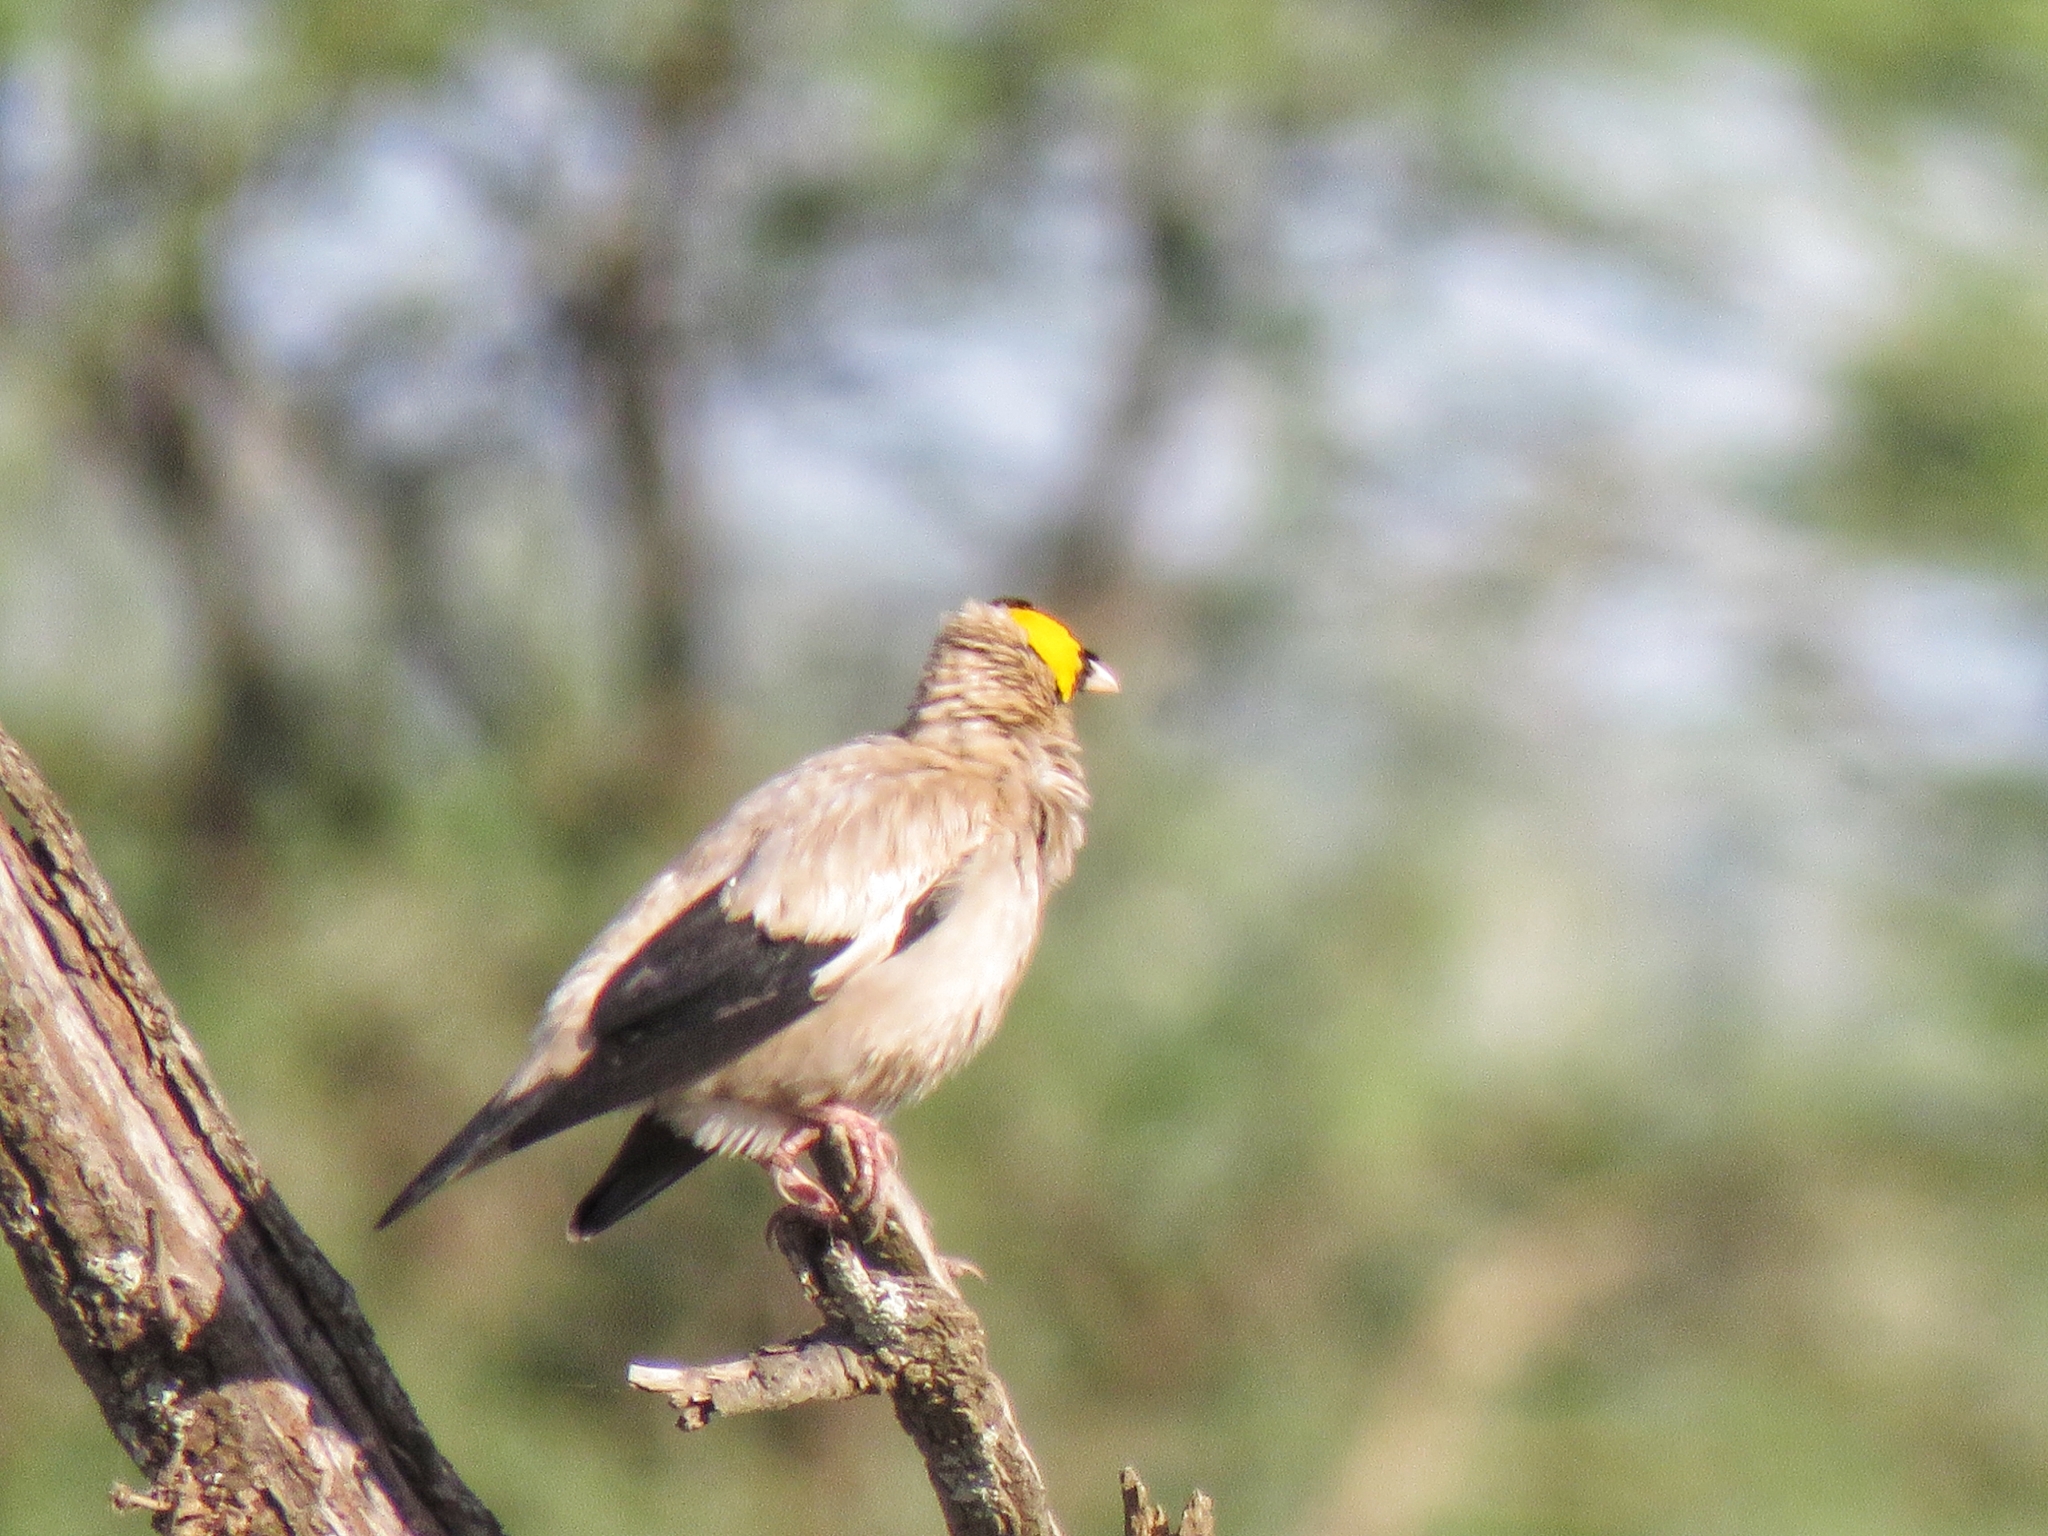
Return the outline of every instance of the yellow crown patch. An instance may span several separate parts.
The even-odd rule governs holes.
[[[1009,599],[1002,604],[1025,634],[1030,644],[1051,670],[1061,701],[1071,701],[1086,664],[1086,650],[1061,621],[1027,604]]]

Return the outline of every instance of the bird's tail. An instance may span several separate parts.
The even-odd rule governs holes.
[[[658,1111],[648,1111],[635,1122],[607,1170],[577,1206],[569,1224],[569,1237],[579,1241],[595,1236],[641,1206],[714,1155],[668,1124]]]
[[[404,1188],[374,1224],[379,1231],[389,1226],[448,1182],[495,1161],[535,1139],[519,1136],[537,1107],[533,1094],[511,1098],[497,1097],[486,1103]]]

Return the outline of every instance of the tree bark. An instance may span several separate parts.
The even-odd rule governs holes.
[[[256,1164],[62,808],[18,745],[0,731],[0,790],[12,812],[0,826],[0,1223],[34,1294],[117,1437],[152,1483],[121,1502],[153,1510],[159,1532],[271,1532],[326,1536],[502,1536],[497,1522],[441,1458],[375,1342],[350,1290],[290,1215]]]
[[[800,1209],[786,1208],[771,1222],[770,1235],[825,1322],[816,1333],[708,1366],[633,1366],[628,1379],[643,1390],[667,1393],[685,1431],[701,1430],[717,1416],[776,1409],[870,1393],[886,1393],[924,1461],[950,1536],[1062,1536],[1035,1459],[1018,1426],[1007,1388],[990,1367],[985,1329],[954,1283],[960,1266],[937,1255],[925,1212],[893,1169],[873,1213],[855,1231],[824,1225]],[[1122,1472],[1128,1536],[1177,1536],[1132,1469]],[[845,1207],[854,1170],[843,1131],[835,1128],[820,1142],[814,1156],[823,1183]],[[1198,1491],[1187,1507],[1178,1536],[1214,1536],[1213,1507]]]
[[[773,1409],[873,1392],[889,1394],[901,1425],[922,1456],[951,1536],[1062,1536],[1037,1466],[1015,1420],[1007,1390],[989,1366],[985,1330],[954,1284],[953,1266],[936,1254],[924,1212],[893,1169],[862,1232],[828,1226],[795,1207],[781,1209],[769,1227],[772,1240],[825,1320],[820,1332],[736,1360],[703,1367],[634,1366],[628,1378],[636,1387],[669,1394],[684,1430],[703,1428],[716,1415]],[[852,1166],[843,1131],[834,1128],[813,1153],[822,1182],[846,1206]]]

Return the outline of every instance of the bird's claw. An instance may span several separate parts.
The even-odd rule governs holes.
[[[846,1150],[851,1166],[846,1202],[855,1213],[874,1212],[897,1165],[898,1153],[893,1137],[879,1121],[860,1111],[844,1105],[826,1103],[813,1112],[814,1142],[834,1126],[844,1133]]]
[[[782,1200],[831,1224],[849,1225],[848,1216],[876,1213],[887,1182],[892,1178],[898,1161],[894,1138],[876,1119],[846,1106],[827,1104],[815,1111],[810,1122],[789,1132],[765,1161]],[[824,1184],[800,1165],[799,1159],[814,1152],[827,1130],[835,1126],[843,1131],[850,1170],[844,1205]]]
[[[838,1201],[816,1178],[800,1166],[798,1160],[815,1146],[820,1134],[816,1127],[805,1126],[786,1135],[766,1161],[779,1196],[790,1206],[814,1216],[829,1224],[841,1222],[842,1215]]]

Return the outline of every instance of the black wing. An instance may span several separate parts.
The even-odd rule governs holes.
[[[656,933],[608,981],[590,1010],[591,1055],[574,1073],[534,1090],[547,1098],[507,1144],[513,1151],[591,1117],[699,1080],[742,1055],[817,1005],[811,986],[817,970],[846,948],[850,938],[819,942],[770,938],[749,918],[731,919],[723,911],[713,890]]]
[[[579,1203],[568,1224],[571,1237],[583,1241],[612,1226],[705,1162],[712,1154],[666,1123],[656,1111],[649,1111],[638,1117],[607,1169]],[[600,996],[600,1013],[610,1004],[615,1009],[599,1027],[631,1032],[649,997],[665,990],[665,982],[687,973],[690,957],[672,966],[642,950],[650,965],[622,976]],[[891,953],[898,953],[931,931],[957,903],[958,884],[946,880],[932,887],[906,914]]]
[[[957,906],[960,890],[957,880],[950,877],[933,885],[907,911],[891,952],[897,954],[926,935]]]
[[[416,1176],[377,1222],[385,1227],[448,1181],[583,1121],[701,1079],[748,1051],[817,1005],[810,988],[816,971],[846,947],[848,938],[821,942],[771,939],[748,918],[727,918],[712,890],[657,932],[614,973],[594,1003],[589,1020],[591,1052],[573,1073],[543,1081],[516,1097],[495,1097]]]

